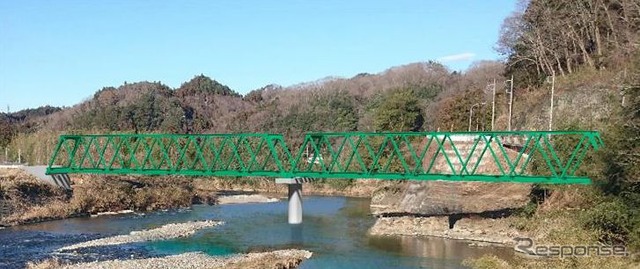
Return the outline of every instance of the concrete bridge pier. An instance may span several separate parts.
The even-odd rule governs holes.
[[[276,184],[288,184],[288,202],[289,200],[288,209],[288,224],[302,224],[302,214],[303,210],[302,201],[302,184],[306,182],[310,182],[313,180],[309,178],[276,178]]]

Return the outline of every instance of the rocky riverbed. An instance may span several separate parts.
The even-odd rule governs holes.
[[[509,217],[515,210],[524,206],[529,202],[529,194],[532,188],[530,184],[503,183],[499,184],[479,182],[456,182],[433,181],[429,182],[410,182],[402,183],[392,187],[382,188],[373,194],[370,207],[372,214],[378,217],[374,225],[370,228],[369,234],[376,235],[431,236],[453,239],[468,240],[506,245],[514,245],[513,238],[521,236],[520,232],[512,226],[512,221]]]
[[[127,235],[121,235],[98,239],[71,245],[60,248],[58,251],[66,251],[90,247],[116,245],[148,241],[163,240],[174,238],[190,236],[198,230],[219,225],[223,223],[219,221],[206,220],[204,221],[199,221],[164,225],[158,228],[140,231],[133,231]]]
[[[278,250],[269,252],[241,254],[228,257],[215,257],[197,252],[191,252],[178,255],[140,259],[114,260],[65,265],[53,260],[48,260],[38,264],[31,264],[30,268],[41,268],[47,266],[47,268],[85,269],[98,268],[104,269],[115,268],[122,268],[141,269],[148,268],[161,269],[166,268],[170,269],[177,268],[277,268],[288,269],[297,268],[301,262],[311,257],[312,253],[305,250],[287,249],[289,250]]]
[[[129,258],[119,258],[108,260],[101,260],[89,262],[83,261],[76,263],[63,262],[56,256],[74,255],[78,250],[100,247],[122,245],[148,241],[165,240],[174,238],[191,236],[198,230],[223,224],[219,221],[207,220],[203,221],[195,221],[167,224],[157,228],[139,231],[133,231],[128,234],[96,239],[58,248],[55,257],[37,262],[31,262],[27,264],[27,268],[128,268],[136,269],[147,268],[288,268],[297,268],[301,262],[311,257],[312,253],[305,250],[290,249],[256,253],[238,254],[230,256],[210,256],[201,252],[190,252],[177,255],[172,255],[161,257],[152,257],[134,258],[134,254]]]

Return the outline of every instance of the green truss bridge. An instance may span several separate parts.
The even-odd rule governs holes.
[[[46,171],[48,175],[79,173],[208,176],[299,178],[378,179],[397,180],[432,180],[572,184],[590,184],[590,179],[579,172],[579,168],[588,153],[599,149],[604,145],[597,131],[574,131],[532,132],[517,131],[513,132],[413,132],[379,133],[348,132],[344,133],[307,133],[302,141],[288,141],[280,134],[139,134],[75,135],[61,135]]]

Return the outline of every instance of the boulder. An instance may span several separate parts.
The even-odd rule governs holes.
[[[459,182],[439,181],[409,181],[392,186],[381,188],[373,194],[371,202],[371,212],[375,215],[409,215],[436,216],[457,214],[478,213],[498,211],[524,207],[529,201],[529,195],[532,188],[532,184],[512,183]]]

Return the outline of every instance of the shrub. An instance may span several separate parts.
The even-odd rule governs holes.
[[[351,179],[322,179],[320,180],[315,181],[312,183],[316,188],[321,189],[327,187],[337,190],[343,190],[353,185],[355,180]]]
[[[610,200],[603,202],[584,212],[581,217],[581,223],[585,228],[592,229],[598,232],[600,241],[611,244],[620,244],[625,243],[628,239],[630,234],[634,227],[634,221],[631,215],[629,214],[630,210],[619,198],[610,198]]]

